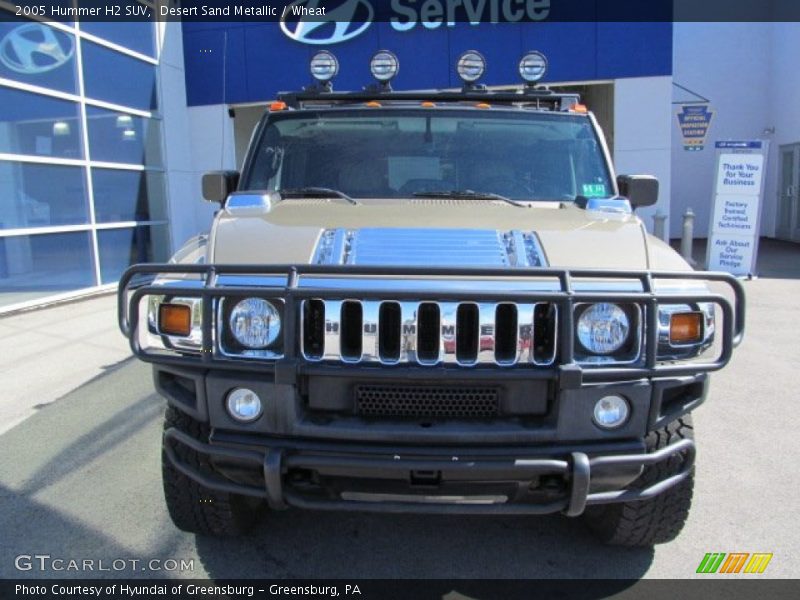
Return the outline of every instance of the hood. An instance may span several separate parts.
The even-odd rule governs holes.
[[[584,210],[570,204],[545,203],[517,206],[502,201],[469,199],[361,200],[355,205],[336,199],[288,199],[259,210],[240,213],[226,209],[218,213],[211,235],[211,262],[223,264],[303,264],[318,260],[323,246],[333,244],[338,230],[356,240],[356,250],[347,264],[377,264],[401,266],[516,266],[535,265],[535,256],[541,255],[543,265],[562,268],[649,269],[647,234],[636,216]],[[514,257],[515,248],[525,247],[527,259]]]

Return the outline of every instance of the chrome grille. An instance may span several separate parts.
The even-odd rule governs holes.
[[[374,300],[344,300],[312,299],[303,302],[301,329],[302,353],[308,361],[359,363],[475,366],[480,365],[551,365],[556,359],[557,306],[549,303],[532,304]]]

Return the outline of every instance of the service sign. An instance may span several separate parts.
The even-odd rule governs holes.
[[[763,194],[767,149],[767,141],[725,141],[716,143],[717,152],[715,189],[707,255],[707,269],[718,271],[725,271],[738,276],[754,275],[760,226],[760,216]]]

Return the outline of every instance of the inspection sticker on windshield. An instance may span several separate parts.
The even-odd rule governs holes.
[[[586,197],[606,197],[606,188],[605,184],[599,183],[592,184],[582,184],[582,195]]]

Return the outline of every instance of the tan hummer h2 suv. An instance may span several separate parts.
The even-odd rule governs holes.
[[[548,513],[581,516],[604,542],[648,546],[674,539],[686,521],[692,496],[695,447],[689,413],[706,400],[710,372],[725,367],[744,330],[744,295],[738,280],[724,274],[693,271],[668,245],[648,234],[635,209],[657,202],[658,182],[650,176],[615,176],[602,131],[575,95],[556,93],[537,84],[547,65],[541,53],[531,51],[519,64],[525,87],[517,91],[491,91],[477,83],[485,67],[481,54],[470,50],[458,59],[461,91],[393,92],[390,83],[400,64],[391,52],[379,51],[370,63],[377,82],[359,92],[334,92],[330,83],[339,68],[335,56],[323,50],[311,60],[316,85],[272,102],[256,129],[241,173],[219,172],[204,176],[204,196],[220,204],[208,235],[189,241],[167,265],[134,265],[120,281],[120,325],[137,357],[153,365],[155,387],[167,400],[163,446],[163,483],[168,511],[179,529],[226,536],[246,531],[260,510],[293,507],[318,510],[530,515]]]

